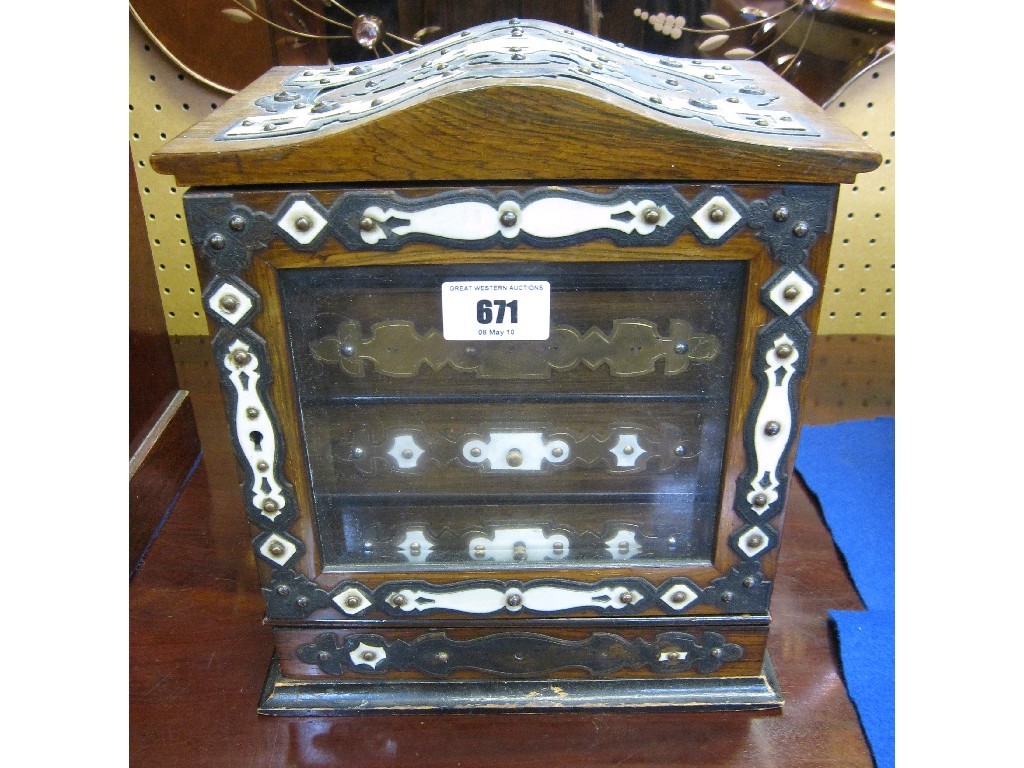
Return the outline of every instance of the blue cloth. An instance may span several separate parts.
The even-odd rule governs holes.
[[[845,560],[853,582],[868,610],[829,612],[838,634],[843,676],[879,768],[894,768],[895,589],[894,418],[882,418],[823,426],[806,426],[801,434],[796,466],[809,489],[816,495],[835,542]]]

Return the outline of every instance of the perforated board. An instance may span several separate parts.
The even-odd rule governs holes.
[[[894,335],[895,269],[895,53],[880,59],[849,81],[826,105],[826,112],[868,141],[885,159],[876,171],[859,175],[854,185],[843,185],[840,190],[835,230],[819,328],[821,334]]]
[[[208,331],[200,300],[200,289],[182,206],[182,195],[187,188],[176,187],[172,176],[158,174],[150,169],[148,159],[151,153],[218,107],[228,97],[199,83],[173,65],[132,21],[130,27],[129,144],[138,182],[167,328],[170,335],[206,335]]]

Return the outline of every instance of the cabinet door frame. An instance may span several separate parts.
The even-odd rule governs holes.
[[[757,185],[683,184],[574,189],[545,185],[516,189],[469,189],[419,188],[389,192],[340,188],[308,190],[190,190],[185,201],[190,231],[205,276],[204,305],[217,330],[211,345],[224,388],[232,437],[243,470],[246,511],[254,532],[253,545],[271,623],[408,617],[408,604],[395,603],[402,590],[434,591],[467,606],[470,592],[500,604],[488,618],[596,616],[766,615],[795,452],[800,401],[829,250],[836,195],[835,185]],[[692,260],[743,260],[749,263],[741,315],[713,561],[701,566],[630,565],[555,569],[523,566],[448,572],[325,570],[318,551],[311,491],[305,467],[288,344],[282,319],[277,270],[311,267],[586,261],[688,261]],[[409,213],[467,203],[493,211],[497,225],[467,233],[450,227],[440,234],[427,223],[395,232],[391,224]],[[554,198],[620,215],[568,234],[564,226],[532,227],[526,206]],[[539,594],[557,591],[564,609],[537,609]],[[604,589],[615,599],[629,592],[630,598],[612,606],[584,601]],[[508,229],[499,218],[512,205],[522,218],[521,227]],[[450,607],[437,612],[453,623],[479,614]],[[657,222],[642,220],[651,207],[663,211]],[[271,459],[261,464],[253,446]]]

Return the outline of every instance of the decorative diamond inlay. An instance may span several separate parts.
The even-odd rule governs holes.
[[[253,302],[245,293],[229,282],[225,282],[208,298],[207,305],[210,310],[232,325],[237,325],[242,319],[246,317],[252,308]]]
[[[372,605],[372,601],[360,590],[354,587],[350,587],[333,596],[332,599],[339,609],[345,613],[351,615],[356,615]]]
[[[275,534],[271,534],[258,549],[259,553],[267,559],[278,565],[284,566],[293,556],[297,552],[297,547],[290,541]]]
[[[686,584],[677,583],[664,590],[659,596],[662,601],[671,609],[675,611],[680,611],[686,608],[698,598],[697,593]]]
[[[813,298],[813,287],[797,271],[791,271],[769,291],[769,298],[778,308],[790,316],[799,310]],[[787,290],[792,298],[787,298]]]
[[[298,200],[293,203],[278,222],[278,226],[299,243],[305,245],[315,240],[328,222],[321,214],[308,203],[302,200]]]
[[[768,536],[763,530],[758,527],[753,527],[741,536],[739,538],[737,542],[738,547],[746,554],[750,557],[754,557],[768,547],[770,542]]]
[[[736,223],[740,221],[741,216],[724,196],[718,195],[708,200],[691,218],[709,239],[718,240],[731,230]]]

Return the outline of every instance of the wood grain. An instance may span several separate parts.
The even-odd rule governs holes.
[[[655,180],[678,181],[714,179],[724,181],[852,182],[857,173],[876,168],[882,157],[846,128],[832,121],[815,105],[759,63],[744,63],[781,98],[773,107],[786,110],[821,134],[817,136],[750,136],[649,110],[585,83],[549,83],[539,79],[510,80],[484,86],[455,82],[376,115],[302,136],[240,141],[215,141],[215,135],[252,113],[255,99],[280,89],[281,82],[301,68],[275,67],[211,115],[163,147],[150,161],[156,171],[175,175],[180,185],[205,186],[346,182],[561,180]]]

